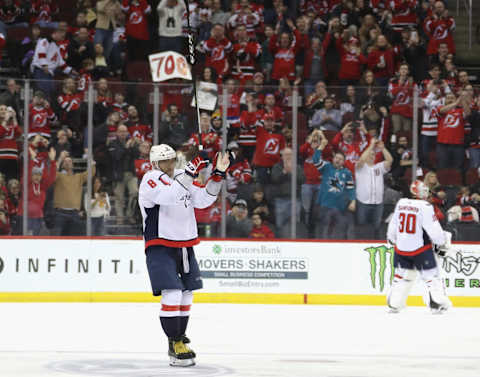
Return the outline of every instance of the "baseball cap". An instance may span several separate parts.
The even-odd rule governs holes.
[[[234,202],[234,206],[242,206],[247,207],[247,202],[243,199],[238,199]]]

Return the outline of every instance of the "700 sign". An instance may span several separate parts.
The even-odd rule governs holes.
[[[192,78],[189,66],[184,56],[172,51],[167,51],[165,52],[149,55],[150,68],[153,82],[160,82],[169,80],[175,78],[181,78],[187,80],[191,80]]]

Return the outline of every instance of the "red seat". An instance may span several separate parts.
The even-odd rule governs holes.
[[[479,173],[477,169],[475,168],[471,168],[467,171],[466,176],[466,183],[467,185],[471,185],[476,184],[479,180]]]
[[[28,28],[20,27],[14,27],[7,29],[7,40],[10,40],[21,41],[28,36],[29,36],[30,33]]]
[[[463,184],[462,180],[462,176],[460,172],[456,169],[441,169],[437,171],[437,173],[438,181],[443,185],[454,185],[459,186]]]

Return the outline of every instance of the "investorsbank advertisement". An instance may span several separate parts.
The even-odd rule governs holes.
[[[298,292],[299,287],[304,287],[311,276],[309,259],[301,249],[298,243],[268,242],[248,242],[228,241],[212,242],[206,241],[195,248],[198,261],[206,290],[243,292],[247,291],[270,292]]]

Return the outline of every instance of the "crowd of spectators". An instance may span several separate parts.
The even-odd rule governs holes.
[[[227,237],[289,237],[292,202],[292,173],[296,171],[298,235],[319,238],[383,238],[385,220],[400,196],[407,195],[415,154],[412,149],[415,90],[419,95],[419,158],[415,175],[428,182],[438,218],[446,222],[477,222],[480,205],[480,97],[469,81],[468,74],[455,66],[454,21],[442,0],[232,0],[191,0],[189,21],[195,34],[196,78],[208,95],[216,97],[213,108],[201,106],[199,134],[195,111],[191,105],[192,83],[173,80],[160,87],[162,95],[158,133],[159,143],[168,143],[178,151],[178,166],[196,154],[201,140],[207,158],[212,159],[223,146],[236,153],[227,175]],[[0,49],[18,77],[9,77],[0,96],[0,234],[22,234],[23,178],[28,177],[28,225],[30,234],[84,235],[85,212],[90,208],[95,236],[105,234],[105,217],[112,215],[116,227],[140,225],[136,200],[139,180],[149,168],[148,155],[153,138],[152,86],[142,82],[148,54],[170,50],[186,54],[187,15],[184,0],[83,0],[63,2],[55,0],[0,0]],[[196,212],[202,235],[219,236],[221,203],[221,199],[209,208]],[[93,156],[91,175],[95,177],[90,199],[82,188],[89,174],[78,165],[89,155]],[[92,151],[88,151],[88,88],[94,88]],[[23,113],[22,78],[31,78],[33,89],[27,115]],[[298,106],[297,129],[298,151],[292,149],[293,106]],[[23,137],[28,137],[28,151],[22,152]],[[227,125],[227,140],[222,139],[224,117]],[[28,135],[22,131],[27,116]],[[29,170],[23,173],[24,159]]]

